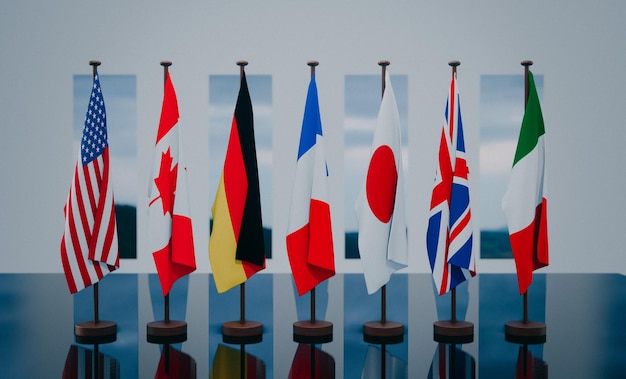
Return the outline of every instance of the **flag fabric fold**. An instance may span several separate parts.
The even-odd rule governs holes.
[[[236,104],[222,173],[212,209],[213,220],[211,234],[209,240],[209,257],[216,286],[218,293],[222,293],[242,283],[259,271],[265,268],[265,256],[257,160],[254,133],[252,105],[245,74],[241,78],[241,84]]]
[[[520,294],[525,294],[532,281],[532,275],[533,271],[548,265],[547,199],[545,181],[545,129],[541,109],[533,75],[530,71],[528,77],[529,95],[521,127],[516,151],[508,185],[502,201],[502,205],[508,225],[510,241],[517,271]]]
[[[114,199],[112,186],[105,106],[97,71],[94,76],[93,84],[82,135],[81,144],[70,189],[64,210],[65,216],[65,226],[60,248],[61,261],[70,292],[75,293],[99,281],[107,274],[119,268],[119,254]]]
[[[429,218],[426,237],[428,257],[434,281],[439,295],[443,295],[476,274],[476,266],[473,245],[473,231],[472,227],[468,178],[469,170],[467,163],[458,90],[455,73],[451,81],[444,116],[438,154],[438,165],[432,192]]]
[[[149,227],[149,244],[155,263],[162,289],[163,296],[167,295],[176,280],[195,271],[196,266],[193,237],[192,224],[188,194],[187,170],[182,159],[182,150],[180,146],[180,131],[177,97],[168,71],[166,75],[162,108],[155,146],[155,152],[152,169],[152,177],[149,188],[149,205],[148,209]]]
[[[376,125],[365,182],[356,202],[355,207],[358,223],[358,246],[368,293],[372,294],[388,282],[392,273],[407,266],[408,262],[407,234],[404,205],[404,185],[401,148],[401,139],[399,115],[388,72],[385,76],[385,87]]]
[[[324,143],[315,78],[312,76],[310,82],[307,95],[300,138],[297,161],[286,240],[287,251],[295,283],[300,296],[306,293],[323,281],[335,275],[334,251],[328,191],[328,173],[324,150]]]

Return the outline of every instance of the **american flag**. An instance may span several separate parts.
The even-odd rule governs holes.
[[[110,176],[109,152],[107,136],[105,106],[98,75],[96,72],[94,79],[82,135],[81,146],[78,156],[72,183],[64,210],[65,216],[65,228],[61,243],[61,260],[70,292],[75,293],[97,282],[110,272],[119,267],[119,255],[114,202]]]
[[[475,262],[472,246],[472,230],[468,178],[469,171],[466,160],[458,90],[455,74],[451,82],[445,112],[445,122],[442,128],[439,151],[437,172],[431,198],[430,215],[427,232],[427,248],[429,260],[434,280],[440,295],[444,294],[476,273]]]

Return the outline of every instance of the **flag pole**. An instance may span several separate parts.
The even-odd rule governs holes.
[[[521,321],[510,321],[505,323],[505,340],[509,342],[528,344],[540,344],[545,343],[547,338],[546,333],[546,326],[544,322],[530,321],[528,315],[528,288],[523,295],[523,317]],[[524,60],[520,62],[524,69],[524,111],[527,105],[530,91],[529,84],[529,67],[534,64],[532,60]]]
[[[524,108],[525,110],[528,102],[529,94],[528,78],[529,76],[529,67],[534,63],[529,60],[525,60],[520,63],[524,68],[524,86],[525,90],[524,99]],[[529,321],[528,316],[528,288],[523,295],[523,318],[522,322],[527,325]],[[532,271],[531,274],[532,276]]]
[[[321,344],[333,341],[333,324],[328,321],[316,319],[316,287],[313,287],[310,292],[310,319],[293,323],[293,340],[298,343]],[[318,61],[312,60],[307,62],[307,64],[310,68],[310,77],[312,81],[315,76],[316,67],[320,64]]]
[[[245,314],[245,282],[244,282],[240,284],[240,322],[242,325],[246,323]],[[246,61],[237,61],[236,63],[240,68],[240,80],[242,79],[245,73],[243,68],[249,63]]]
[[[170,304],[169,291],[164,297],[164,322],[169,324],[170,320]],[[163,67],[163,73],[164,77],[163,78],[164,82],[164,86],[165,84],[169,70],[169,66],[171,66],[173,62],[167,61],[163,61],[160,63]]]
[[[404,338],[404,325],[399,322],[387,320],[386,309],[386,284],[381,287],[381,319],[376,321],[368,321],[363,324],[363,337],[365,342],[379,344],[390,344],[401,343]],[[386,68],[390,65],[390,61],[386,60],[382,60],[377,63],[381,68],[381,98],[384,97],[386,86]]]
[[[240,315],[239,320],[223,322],[222,327],[222,338],[224,343],[239,344],[243,350],[245,348],[245,344],[252,344],[262,342],[263,328],[262,322],[246,320],[245,311],[245,281],[239,285],[240,293]],[[248,62],[244,60],[240,60],[235,63],[239,68],[240,83],[242,81],[245,75],[244,67],[248,65]]]
[[[316,293],[315,288],[314,286],[310,292],[310,319],[311,323],[315,323],[316,319]],[[310,61],[307,63],[310,67],[310,75],[313,80],[315,73],[315,67],[320,64],[319,63],[318,61]]]
[[[151,343],[168,344],[183,342],[187,340],[187,322],[180,320],[170,320],[170,298],[169,293],[164,296],[164,319],[159,321],[155,321],[147,323],[147,341]],[[163,68],[163,84],[165,88],[169,72],[169,68],[173,62],[165,60],[160,62],[160,64]]]
[[[391,63],[387,60],[383,60],[378,62],[381,67],[381,98],[383,98],[386,87],[386,67]],[[381,323],[385,325],[387,321],[386,318],[386,284],[381,287]]]
[[[244,282],[240,284],[240,323],[244,325],[246,321],[245,316],[245,282]],[[240,80],[242,79],[245,73],[244,72],[244,67],[249,63],[246,61],[239,61],[235,63],[240,67]]]
[[[451,320],[452,324],[457,322],[456,317],[456,287],[454,287],[451,292]],[[453,79],[455,77],[457,72],[457,68],[460,64],[460,62],[458,61],[451,61],[448,63],[452,68],[452,75]]]
[[[93,321],[80,322],[75,325],[75,334],[76,342],[86,344],[93,344],[108,343],[116,340],[117,326],[115,322],[111,321],[104,321],[99,319],[99,282],[93,283]],[[95,80],[97,73],[97,67],[101,65],[101,62],[96,60],[92,60],[88,62],[92,69],[92,79]]]
[[[94,305],[93,308],[93,320],[94,324],[99,324],[99,282],[96,282],[93,286],[93,301]],[[92,66],[92,79],[95,79],[97,72],[97,67],[102,63],[99,61],[93,60],[88,63]]]
[[[99,282],[97,282],[93,286],[94,317],[94,323],[97,324],[99,323]],[[95,79],[97,72],[97,67],[102,63],[99,61],[93,60],[88,63],[92,66],[92,79]]]
[[[434,341],[442,343],[460,344],[473,342],[474,336],[474,325],[470,322],[462,320],[457,320],[457,301],[456,286],[451,291],[451,315],[450,320],[441,320],[433,322],[433,329]],[[456,78],[457,72],[457,68],[461,63],[457,60],[448,61],[448,65],[451,67],[452,81]]]

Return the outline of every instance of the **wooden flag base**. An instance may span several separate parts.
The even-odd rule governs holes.
[[[222,324],[222,328],[223,342],[233,344],[252,344],[261,342],[263,334],[263,327],[262,323],[255,321],[230,321]]]
[[[434,341],[442,343],[460,344],[473,342],[474,336],[474,326],[472,322],[462,321],[442,320],[444,321],[437,321],[433,323]]]
[[[147,324],[147,341],[151,343],[166,344],[183,342],[187,340],[187,324],[185,321],[173,320],[167,320],[165,321],[154,321]]]
[[[327,343],[333,341],[333,324],[327,321],[313,320],[308,320],[304,321],[298,321],[293,324],[293,338],[294,342],[302,343],[317,344]]]
[[[520,344],[542,344],[546,342],[547,336],[547,331],[546,324],[542,322],[528,321],[527,322],[521,321],[511,321],[505,323],[505,341]]]
[[[75,325],[75,338],[77,343],[86,344],[103,344],[112,342],[116,340],[117,332],[117,326],[116,322],[99,320],[100,321],[92,321],[80,322]]]
[[[363,324],[363,337],[365,342],[376,344],[394,344],[403,342],[404,330],[404,325],[401,323],[393,321],[369,321]]]

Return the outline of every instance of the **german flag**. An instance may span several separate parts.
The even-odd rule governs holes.
[[[218,294],[222,293],[244,282],[257,272],[265,268],[265,256],[261,212],[258,170],[253,122],[253,111],[245,74],[242,72],[241,83],[233,119],[222,173],[212,209],[213,221],[209,244],[209,257]]]

